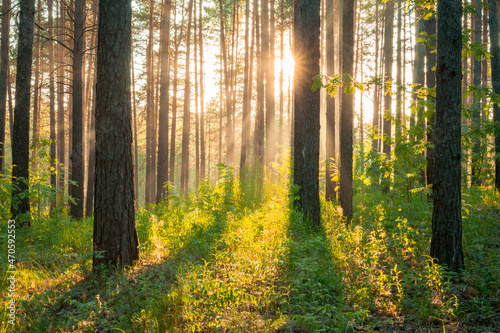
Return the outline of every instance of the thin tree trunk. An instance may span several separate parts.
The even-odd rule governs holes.
[[[226,132],[227,156],[226,161],[230,166],[234,160],[234,135],[232,121],[232,109],[231,111],[232,103],[232,98],[230,90],[230,73],[228,72],[227,57],[225,35],[224,18],[223,5],[222,0],[219,0],[220,22],[220,43],[221,51],[223,59],[223,67],[225,88],[226,116]]]
[[[159,121],[158,142],[157,186],[156,201],[157,204],[166,199],[168,195],[168,188],[163,188],[168,181],[168,138],[169,116],[169,112],[170,64],[170,28],[172,0],[165,0],[164,4],[160,35],[161,51],[160,60],[161,64],[160,91]]]
[[[57,90],[58,97],[57,100],[57,150],[58,172],[58,198],[57,203],[60,204],[63,202],[65,193],[65,177],[64,173],[65,155],[65,112],[64,101],[65,89],[64,85],[65,77],[65,73],[64,66],[65,68],[64,58],[65,48],[59,45],[58,52],[58,58],[59,66],[57,76],[58,85]],[[66,32],[65,7],[65,3],[61,2],[59,4],[59,42],[64,44],[65,40],[64,36]]]
[[[481,102],[480,97],[473,93],[472,122],[471,124],[473,129],[477,134],[473,136],[472,141],[473,141],[471,167],[471,186],[476,186],[480,184],[479,179],[480,179],[481,161],[480,155],[481,143],[479,136],[481,129],[480,119],[481,115],[480,109],[481,107]],[[474,0],[476,14],[474,16],[474,42],[477,46],[481,44],[482,26],[482,15],[481,2]],[[473,84],[476,88],[480,88],[481,84],[481,59],[475,56],[473,58]]]
[[[257,100],[254,139],[254,160],[257,173],[261,174],[264,161],[264,80],[262,42],[262,36],[260,32],[260,18],[258,5],[259,1],[254,1],[254,11],[256,35],[256,78],[257,82],[256,83],[257,93],[256,98]],[[259,184],[261,178],[259,174]]]
[[[185,78],[185,83],[183,117],[182,151],[181,172],[181,178],[180,182],[181,186],[181,192],[187,200],[188,196],[189,174],[189,148],[190,126],[190,56],[190,52],[191,40],[190,42],[192,20],[193,4],[193,0],[189,0],[188,17],[188,24],[186,40],[186,55]]]
[[[57,157],[56,152],[56,125],[55,102],[55,77],[54,73],[55,71],[54,64],[55,60],[54,53],[54,33],[53,24],[54,26],[53,17],[53,0],[48,0],[47,4],[48,6],[48,47],[49,93],[49,107],[50,129],[50,138],[51,142],[50,147],[51,182],[51,188],[56,189],[57,183],[56,177],[57,175],[55,171],[57,167],[55,162]],[[55,198],[51,198],[51,209],[54,209],[56,203]]]
[[[200,61],[200,102],[201,100],[200,109],[200,178],[204,179],[206,175],[206,170],[205,135],[205,129],[204,106],[204,74],[203,65],[204,61],[203,46],[203,27],[202,16],[203,0],[200,0],[199,9],[199,39]]]
[[[435,110],[430,112],[431,113],[428,119],[427,128],[427,141],[429,144],[426,150],[427,167],[426,168],[426,184],[429,186],[433,184],[434,180],[434,138],[435,116]],[[426,49],[427,69],[426,74],[427,88],[430,89],[435,88],[436,77],[436,73],[433,69],[436,65],[436,54],[434,53],[434,49],[427,46]],[[429,37],[436,35],[436,16],[434,15],[425,22],[426,26],[426,31]],[[431,96],[428,96],[428,105],[432,105],[432,108],[435,109],[435,98]]]
[[[336,188],[337,184],[333,179],[335,171],[336,157],[336,151],[335,132],[336,128],[335,119],[335,98],[327,94],[326,99],[326,177],[325,182],[326,186],[325,191],[325,199],[328,201],[334,201],[337,197]],[[331,77],[334,74],[335,68],[334,60],[335,62],[334,29],[334,10],[333,1],[328,0],[326,4],[326,71],[327,77]]]
[[[280,60],[281,58],[280,65],[280,77],[279,82],[280,92],[279,99],[280,97],[279,104],[279,136],[278,143],[282,150],[283,148],[285,138],[284,133],[284,66],[283,68],[284,62],[284,28],[285,24],[284,9],[284,0],[280,0]]]
[[[274,0],[264,0],[269,2],[269,14],[270,12],[268,41],[269,49],[269,54],[267,66],[267,73],[265,74],[266,86],[266,159],[267,165],[275,160],[276,149],[275,130],[275,67],[274,63],[275,59],[275,17]]]
[[[150,0],[149,7],[149,19],[148,28],[149,26],[148,43],[146,53],[146,123],[146,163],[145,186],[145,203],[152,203],[154,199],[153,190],[155,182],[155,169],[153,169],[153,159],[155,159],[155,147],[156,143],[153,139],[155,130],[154,123],[154,90],[153,53],[154,31],[153,21],[154,13],[155,0]]]
[[[401,38],[402,26],[402,0],[397,0],[397,21],[398,19],[397,28],[397,61],[396,86],[396,114],[395,131],[396,145],[401,141],[401,122],[402,92],[402,86],[403,82],[402,77],[402,72],[403,68],[402,61],[402,42]]]
[[[199,76],[198,67],[198,50],[197,21],[196,0],[195,0],[193,4],[193,10],[194,48],[194,64],[195,86],[195,188],[197,193],[200,177],[200,150],[199,143],[200,145],[199,124],[199,81],[198,74]]]
[[[40,77],[41,51],[40,47],[41,43],[41,30],[40,26],[41,22],[41,2],[42,1],[38,0],[37,5],[37,23],[35,49],[35,69],[34,78],[35,76],[34,85],[33,110],[33,129],[32,136],[33,152],[32,167],[36,170],[37,166],[38,154],[40,122],[40,102],[41,92]]]
[[[378,142],[380,133],[379,120],[379,108],[380,104],[379,97],[379,92],[380,88],[377,84],[374,89],[373,110],[372,126],[374,130],[374,134],[375,136],[372,141],[372,149],[374,152],[378,152]],[[378,77],[380,73],[379,44],[380,40],[379,33],[379,1],[375,0],[375,54],[375,76]]]
[[[84,205],[84,171],[83,148],[83,74],[82,76],[83,60],[84,18],[84,8],[85,4],[84,0],[75,0],[75,14],[74,37],[73,60],[73,77],[72,94],[73,98],[72,117],[73,122],[72,129],[72,150],[70,158],[71,160],[71,180],[76,184],[71,184],[69,190],[71,195],[76,203],[70,203],[70,215],[76,219],[83,217]]]
[[[10,28],[11,6],[11,0],[3,0],[2,5],[1,41],[0,68],[0,156],[5,156],[5,148],[6,134],[5,136],[7,105],[6,101],[7,99],[7,90],[9,79],[8,80],[9,72],[9,49],[10,47],[9,42]],[[4,158],[0,158],[0,173],[2,173],[4,168]],[[12,123],[12,118],[10,118],[10,122]]]
[[[497,0],[489,0],[488,4],[490,12],[489,17],[490,42],[491,48],[491,73],[492,87],[496,95],[500,95],[500,53],[498,23],[498,11]],[[497,157],[500,156],[500,133],[497,131],[494,138],[495,152],[496,159],[494,160],[495,168],[495,189],[500,192],[500,158]],[[500,106],[494,102],[493,108],[494,112],[493,117],[495,124],[500,124]]]
[[[250,121],[250,109],[249,96],[250,98],[249,90],[251,89],[249,76],[251,75],[249,67],[250,56],[249,53],[249,45],[250,27],[249,23],[250,17],[250,1],[246,0],[245,5],[245,40],[244,71],[243,105],[242,106],[242,127],[241,142],[240,165],[241,176],[247,164],[247,156],[249,151],[250,129],[251,124]]]

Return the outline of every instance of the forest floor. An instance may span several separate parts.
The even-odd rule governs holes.
[[[1,332],[339,332],[500,332],[500,194],[485,188],[468,189],[463,192],[463,242],[466,270],[458,277],[432,264],[429,255],[432,203],[423,191],[404,196],[395,191],[387,196],[358,183],[355,198],[356,213],[353,222],[346,224],[339,216],[339,207],[322,201],[322,230],[312,230],[304,224],[302,214],[291,207],[288,174],[277,170],[271,181],[266,180],[260,195],[249,185],[241,187],[230,173],[222,174],[217,185],[201,187],[188,205],[177,196],[166,204],[138,210],[136,223],[141,246],[141,261],[132,268],[98,277],[91,274],[92,244],[92,219],[73,221],[63,213],[43,214],[30,227],[16,230],[16,275],[15,286],[17,294],[15,326],[8,324],[7,311],[2,312]],[[8,302],[7,291],[7,223],[1,223],[2,254],[2,307],[6,309]],[[261,202],[253,208],[250,203],[257,198]]]

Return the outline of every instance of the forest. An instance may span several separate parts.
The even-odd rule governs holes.
[[[1,0],[0,87],[0,216],[1,332],[500,332],[500,69],[499,2],[493,0],[86,0]]]

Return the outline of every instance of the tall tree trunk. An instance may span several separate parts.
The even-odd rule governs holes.
[[[187,200],[188,196],[189,174],[189,148],[190,126],[190,60],[190,52],[191,40],[190,42],[192,20],[193,4],[193,0],[189,0],[188,11],[188,23],[186,41],[186,55],[185,78],[184,104],[183,113],[183,123],[182,146],[181,174],[181,178],[180,182],[181,186],[181,192]]]
[[[154,12],[155,0],[150,0],[149,9],[149,28],[148,43],[146,53],[146,92],[147,96],[146,105],[146,162],[145,189],[145,203],[152,203],[154,199],[154,192],[153,188],[155,183],[155,170],[153,167],[153,159],[155,159],[156,143],[154,139],[155,126],[154,125],[155,120],[154,101],[154,76],[153,53],[154,31],[154,24],[153,20],[154,16]]]
[[[422,125],[422,120],[423,115],[422,104],[419,100],[418,95],[418,90],[424,87],[425,83],[425,75],[424,71],[425,57],[425,46],[423,42],[418,41],[418,39],[423,38],[422,33],[425,32],[425,28],[421,9],[417,9],[416,15],[415,34],[416,34],[415,55],[413,73],[413,80],[414,86],[413,91],[414,95],[413,99],[416,106],[417,113],[412,112],[410,119],[410,127],[412,127],[416,124],[420,126]],[[415,115],[417,118],[417,122],[415,122]],[[421,139],[418,135],[416,139]]]
[[[257,98],[256,107],[255,129],[254,134],[254,164],[258,174],[262,173],[262,167],[264,162],[264,79],[262,47],[262,36],[260,32],[260,22],[259,9],[258,5],[260,1],[254,1],[254,19],[255,25],[256,47],[256,100]],[[259,184],[261,179],[259,178]]]
[[[335,99],[327,94],[326,99],[326,177],[325,182],[326,186],[325,191],[325,197],[327,201],[333,201],[337,198],[336,188],[337,184],[333,179],[336,161],[335,122]],[[334,12],[333,1],[329,0],[326,3],[326,71],[327,77],[331,77],[334,73],[334,56],[335,52],[334,41]]]
[[[58,179],[58,198],[57,202],[60,204],[63,202],[65,193],[65,179],[64,175],[65,153],[65,107],[64,105],[65,85],[64,55],[66,50],[61,44],[58,48],[58,59],[59,65],[57,75],[57,80],[58,84],[57,89],[57,143]],[[61,1],[59,4],[59,43],[65,43],[66,25],[66,16],[65,3]]]
[[[135,207],[139,206],[138,205],[139,197],[139,178],[138,173],[139,175],[138,148],[138,138],[137,115],[137,109],[135,81],[134,59],[133,54],[133,47],[131,50],[131,67],[132,103],[133,121],[133,125],[134,157],[134,189]]]
[[[11,6],[11,0],[3,0],[2,5],[1,42],[0,67],[0,156],[5,156],[5,148],[6,134],[5,136],[7,105],[6,106],[7,92],[9,68],[9,49],[10,47],[9,42],[10,28]],[[4,158],[0,158],[0,173],[3,173]],[[12,123],[12,118],[10,118],[10,122]]]
[[[476,186],[480,184],[479,180],[480,176],[481,162],[480,152],[481,146],[481,141],[479,135],[481,131],[480,116],[481,118],[481,99],[477,94],[473,94],[472,119],[472,127],[477,134],[474,135],[472,140],[473,142],[471,168],[471,186]],[[481,2],[474,0],[476,14],[474,16],[474,42],[477,46],[481,44],[482,26],[482,13]],[[480,57],[474,56],[473,59],[473,83],[476,88],[480,88],[481,84],[481,61]]]
[[[169,96],[170,74],[170,25],[172,4],[172,0],[165,0],[161,25],[161,32],[160,36],[161,40],[161,56],[160,60],[161,64],[160,93],[159,123],[158,140],[158,153],[157,176],[157,190],[156,203],[159,203],[168,197],[168,188],[163,188],[168,181],[168,137],[169,115]]]
[[[35,44],[35,71],[34,75],[35,79],[34,84],[33,112],[33,127],[32,138],[33,150],[32,154],[33,158],[32,164],[34,170],[37,168],[39,138],[40,136],[39,132],[40,130],[40,110],[41,88],[40,81],[41,47],[40,49],[41,41],[41,30],[40,26],[41,22],[41,2],[42,1],[38,0],[37,5],[38,9],[37,10],[37,36]]]
[[[199,9],[199,41],[200,63],[200,99],[201,103],[200,108],[200,178],[204,179],[206,175],[206,163],[205,140],[205,128],[204,105],[204,74],[203,65],[204,61],[203,48],[203,26],[202,17],[203,0],[200,0]]]
[[[384,82],[392,87],[393,73],[392,75],[393,59],[393,38],[394,4],[394,0],[386,1],[386,19],[384,43],[384,53],[385,69]],[[384,95],[384,105],[383,130],[384,135],[383,146],[383,152],[389,160],[391,157],[392,131],[392,126],[391,122],[392,116],[392,94],[385,90]],[[383,177],[387,180],[383,186],[383,190],[386,194],[389,190],[390,177]]]
[[[462,33],[461,23],[462,13],[462,5],[460,0],[439,0],[438,5],[436,92],[435,160],[435,175],[433,187],[433,200],[432,233],[430,254],[440,265],[446,265],[449,270],[458,272],[464,269],[464,262],[462,246],[461,191],[461,67]]]
[[[402,90],[403,86],[402,73],[403,69],[402,58],[402,42],[401,38],[402,26],[402,0],[397,0],[397,17],[398,21],[397,26],[397,58],[396,89],[396,111],[395,134],[396,144],[400,143],[401,137],[401,127]]]
[[[280,65],[280,74],[279,85],[280,89],[279,96],[279,136],[278,140],[279,146],[283,148],[285,136],[284,135],[284,65],[284,60],[283,62],[284,54],[284,29],[285,25],[284,4],[284,0],[280,0],[280,60],[281,58]]]
[[[57,157],[56,152],[56,125],[55,102],[55,77],[54,73],[55,71],[54,64],[55,60],[54,53],[54,49],[53,8],[53,0],[47,0],[48,10],[48,47],[49,93],[49,107],[50,129],[50,152],[51,180],[50,182],[53,189],[57,188],[56,172],[55,171],[57,167],[55,163]],[[55,208],[56,201],[52,197],[51,205],[51,209]]]
[[[353,195],[353,189],[352,185],[353,177],[353,121],[354,115],[353,104],[354,94],[347,94],[344,89],[342,93],[342,105],[340,119],[340,186],[339,201],[343,211],[343,215],[346,216],[348,221],[351,220],[353,213],[353,207],[352,203]],[[353,73],[354,48],[354,28],[353,24],[354,18],[354,0],[347,0],[343,2],[343,9],[342,13],[343,19],[343,25],[342,42],[343,46],[342,59],[342,75]]]
[[[320,221],[319,184],[319,151],[320,121],[320,90],[312,91],[311,87],[316,76],[320,71],[319,65],[320,55],[319,35],[320,31],[320,0],[301,0],[294,3],[294,45],[293,49],[295,58],[294,87],[294,101],[295,107],[294,132],[293,175],[294,183],[299,189],[298,193],[299,199],[294,203],[303,210],[305,219],[315,227],[319,227]]]
[[[199,119],[199,83],[198,60],[198,46],[197,15],[196,6],[197,2],[194,0],[193,7],[193,25],[194,33],[193,31],[194,43],[194,59],[195,93],[195,188],[197,193],[200,178],[200,139],[199,126],[200,128]]]
[[[230,166],[234,160],[234,135],[232,121],[232,109],[231,111],[232,103],[232,96],[230,90],[230,73],[228,72],[227,57],[226,47],[225,32],[224,21],[223,0],[219,0],[220,22],[220,43],[221,51],[223,59],[223,66],[225,89],[226,117],[227,117],[226,122],[227,157],[226,161]]]
[[[489,17],[490,42],[491,48],[491,73],[492,87],[496,95],[500,95],[500,44],[498,28],[498,9],[496,0],[489,0],[488,4],[490,12]],[[495,156],[498,157],[494,160],[495,168],[495,187],[497,191],[500,191],[500,158],[497,156],[500,156],[500,133],[496,131],[494,140],[495,150]],[[494,102],[493,108],[494,112],[493,119],[496,126],[500,126],[500,106]]]
[[[94,252],[93,263],[93,271],[99,271],[101,264],[122,269],[132,264],[139,259],[138,238],[135,226],[134,192],[133,177],[130,90],[131,10],[131,0],[117,0],[112,2],[108,1],[100,1],[99,6],[98,48],[97,57],[96,117],[96,161],[95,184],[95,201],[93,247]]]
[[[269,13],[270,13],[268,42],[269,48],[269,53],[268,64],[266,68],[267,72],[265,76],[266,84],[266,159],[267,165],[275,160],[276,149],[275,130],[275,67],[274,63],[275,59],[275,17],[274,0],[269,0]]]
[[[84,18],[84,0],[75,0],[75,14],[74,37],[73,60],[73,81],[72,92],[73,99],[72,118],[73,122],[72,131],[72,150],[70,158],[71,160],[71,180],[76,184],[71,184],[69,190],[76,203],[70,203],[70,215],[77,219],[83,217],[84,203],[84,171],[83,148],[83,78],[82,74],[83,60]]]
[[[426,150],[427,167],[426,168],[426,183],[428,186],[433,184],[434,180],[434,137],[435,115],[435,110],[430,110],[430,115],[427,120],[427,141],[429,145]],[[426,58],[427,60],[426,65],[427,69],[426,74],[427,88],[431,89],[435,87],[436,77],[436,73],[433,69],[436,65],[436,55],[433,48],[426,46]],[[427,35],[430,37],[435,36],[436,32],[436,17],[435,14],[425,22]],[[432,109],[435,109],[435,98],[431,96],[428,96],[427,104],[432,105]]]
[[[243,176],[243,172],[247,164],[247,155],[249,151],[250,130],[251,122],[250,115],[249,90],[251,89],[249,77],[249,76],[253,74],[249,72],[249,63],[250,59],[249,50],[249,44],[250,28],[249,24],[250,16],[250,1],[246,0],[245,5],[245,40],[244,71],[243,105],[242,106],[242,127],[241,142],[240,165],[240,171]]]
[[[380,88],[377,84],[374,89],[373,107],[372,128],[373,126],[375,136],[372,141],[372,151],[378,152],[378,144],[380,132],[379,123],[379,105],[380,107],[379,92]],[[379,68],[380,68],[379,49],[379,39],[380,41],[379,32],[379,1],[375,0],[375,39],[376,37],[375,46],[375,76],[378,77],[380,73]]]
[[[12,190],[11,213],[14,220],[22,225],[27,222],[30,227],[30,216],[21,216],[30,212],[30,205],[28,193],[21,194],[29,189],[29,139],[30,117],[30,96],[32,64],[32,56],[35,4],[35,0],[20,0],[20,16],[18,42],[17,65],[15,100],[13,137],[12,148]]]

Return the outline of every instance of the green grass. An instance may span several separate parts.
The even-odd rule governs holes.
[[[441,332],[446,331],[491,332],[500,330],[500,194],[485,188],[469,189],[463,195],[463,224],[466,271],[452,284],[454,277],[430,262],[429,253],[432,204],[424,192],[400,195],[397,190],[386,196],[358,183],[356,190],[354,222],[347,224],[340,217],[338,205],[322,202],[322,228],[313,231],[304,224],[302,214],[290,207],[288,170],[278,167],[266,176],[261,194],[250,184],[243,184],[244,192],[230,170],[221,167],[221,175],[216,185],[205,183],[188,203],[175,196],[168,205],[154,206],[137,211],[137,228],[141,246],[141,261],[132,268],[99,278],[91,274],[92,244],[92,219],[72,221],[62,213],[43,214],[28,228],[17,230],[17,275],[16,285],[18,296],[16,326],[8,325],[3,311],[1,332],[323,332],[392,331]],[[6,253],[6,215],[1,224],[2,253]],[[6,262],[2,254],[2,290],[6,290]],[[6,292],[2,292],[2,305],[5,309],[8,300]]]

